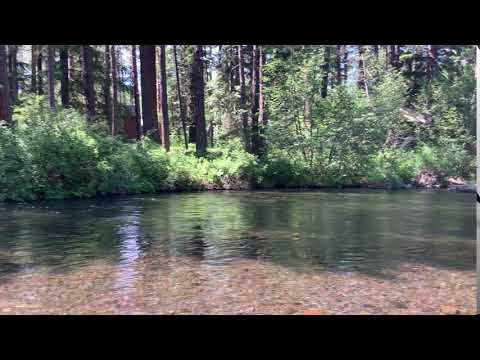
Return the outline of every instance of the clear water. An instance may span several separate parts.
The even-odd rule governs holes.
[[[0,281],[42,268],[59,274],[80,269],[93,261],[102,260],[127,271],[134,263],[146,258],[154,258],[160,264],[174,258],[188,258],[204,264],[224,266],[243,259],[261,260],[300,271],[351,271],[376,276],[405,263],[422,264],[439,268],[475,271],[476,262],[475,247],[476,216],[474,195],[461,193],[404,191],[393,192],[358,190],[354,191],[306,192],[286,192],[278,191],[186,193],[20,204],[0,204]]]

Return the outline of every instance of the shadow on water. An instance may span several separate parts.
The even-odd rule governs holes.
[[[127,271],[137,260],[143,258],[153,259],[162,268],[162,261],[176,257],[186,257],[213,265],[231,264],[237,259],[264,260],[299,271],[340,271],[357,272],[371,276],[386,277],[401,264],[408,263],[471,271],[475,271],[475,201],[470,195],[441,192],[390,192],[357,190],[341,192],[239,192],[172,194],[106,199],[65,201],[29,204],[6,204],[0,206],[0,279],[6,280],[20,271],[33,271],[40,266],[56,273],[79,268],[93,260],[100,259],[117,265],[125,270],[123,278],[130,279],[136,275]]]

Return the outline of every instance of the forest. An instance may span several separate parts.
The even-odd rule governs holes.
[[[0,201],[20,201],[93,197],[107,195],[214,189],[358,187],[396,189],[414,187],[444,188],[473,181],[475,169],[476,100],[475,95],[475,46],[447,45],[0,45]]]

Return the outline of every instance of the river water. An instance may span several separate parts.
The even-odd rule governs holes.
[[[182,314],[241,314],[260,313],[289,314],[311,312],[335,314],[353,313],[394,314],[467,313],[475,313],[476,227],[475,199],[472,194],[441,192],[352,190],[348,191],[273,191],[183,193],[35,203],[0,205],[0,313],[36,313],[81,314],[85,313]]]

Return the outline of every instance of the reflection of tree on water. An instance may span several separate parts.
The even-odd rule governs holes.
[[[134,283],[137,278],[137,273],[136,264],[141,255],[141,250],[139,240],[141,237],[141,231],[139,225],[139,220],[138,215],[134,213],[127,207],[126,212],[128,215],[123,216],[123,223],[118,226],[116,233],[119,237],[120,245],[120,260],[118,264],[119,270],[114,285],[114,289],[120,290],[123,295],[128,295],[131,291]]]
[[[201,225],[194,225],[192,228],[193,233],[188,244],[184,250],[186,255],[194,257],[199,260],[204,260],[205,256],[206,243],[205,242],[205,235]]]
[[[0,252],[11,254],[0,259],[0,267],[11,273],[20,271],[21,266],[10,266],[9,263],[33,266],[40,265],[64,271],[72,266],[82,265],[95,258],[117,261],[125,278],[133,277],[127,270],[135,267],[139,257],[146,253],[148,257],[148,266],[162,266],[167,262],[185,256],[215,264],[240,258],[263,259],[285,266],[313,267],[319,265],[337,265],[341,259],[347,270],[352,270],[352,265],[361,264],[366,270],[394,268],[398,262],[422,263],[434,266],[460,268],[471,271],[475,266],[474,235],[475,218],[474,205],[462,198],[461,194],[439,193],[346,193],[341,194],[319,193],[268,194],[267,193],[236,193],[171,194],[154,197],[144,197],[90,201],[75,201],[31,207],[15,205],[13,210],[3,211],[5,221],[0,223]],[[354,271],[364,271],[354,267]]]

